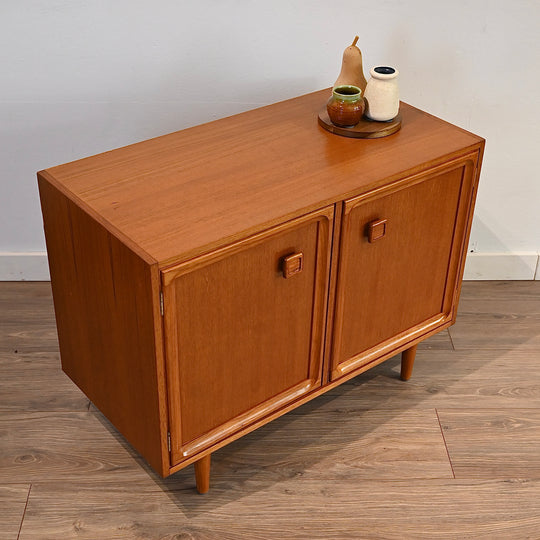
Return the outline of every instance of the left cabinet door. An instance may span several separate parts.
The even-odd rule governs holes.
[[[333,207],[327,207],[166,270],[162,271],[167,377],[171,442],[171,467],[245,428],[321,385],[322,358],[333,216]]]

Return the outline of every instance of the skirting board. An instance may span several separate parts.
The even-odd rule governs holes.
[[[480,253],[470,252],[467,256],[464,272],[464,280],[540,280],[539,254],[534,252],[520,253]]]
[[[0,252],[0,281],[46,281],[50,280],[47,256],[47,252]]]
[[[478,253],[470,252],[467,257],[464,274],[464,280],[540,280],[540,273],[539,254],[535,253]],[[11,252],[0,252],[0,281],[46,281],[50,279],[46,252],[15,253]]]

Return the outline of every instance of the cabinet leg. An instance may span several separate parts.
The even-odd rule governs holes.
[[[210,474],[211,454],[209,454],[194,463],[196,482],[197,491],[201,494],[208,492],[209,488],[210,478]]]
[[[417,345],[403,351],[401,359],[401,380],[405,381],[409,380],[412,374],[413,366],[417,349]]]

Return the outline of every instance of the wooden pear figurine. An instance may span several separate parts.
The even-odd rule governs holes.
[[[355,45],[360,37],[356,36],[351,46],[347,47],[343,53],[343,57],[341,71],[334,85],[334,88],[341,85],[351,85],[359,87],[364,93],[367,83],[363,73],[362,56],[360,49]]]

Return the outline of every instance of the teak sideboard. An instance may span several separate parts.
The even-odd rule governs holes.
[[[157,472],[165,477],[194,462],[198,491],[208,491],[211,452],[402,351],[402,379],[410,378],[417,343],[454,323],[485,140],[402,102],[402,130],[381,139],[351,139],[328,133],[317,124],[317,114],[330,92],[325,90],[41,171],[38,177],[63,369]]]

